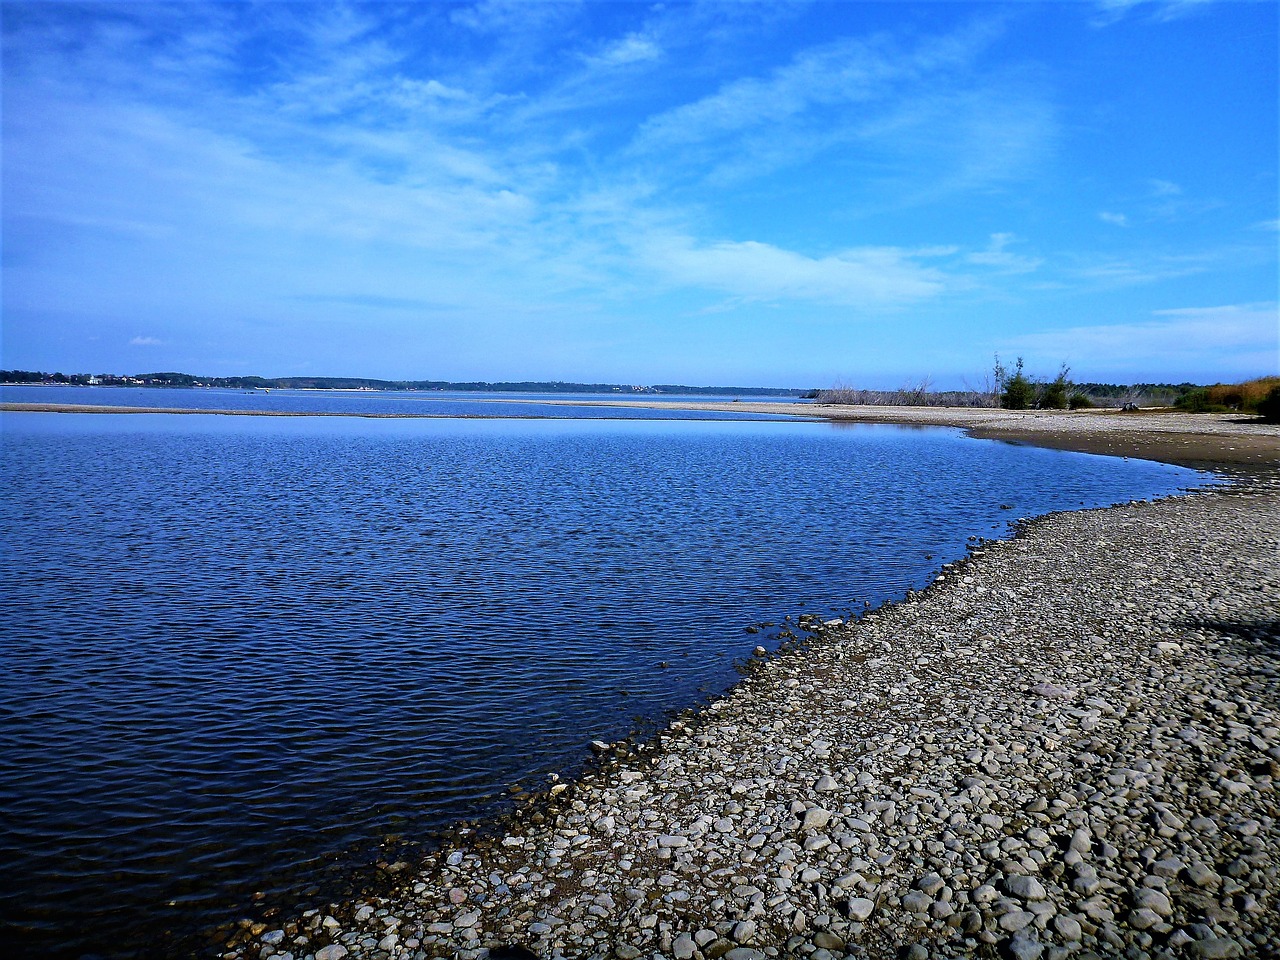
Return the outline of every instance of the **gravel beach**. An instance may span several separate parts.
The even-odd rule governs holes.
[[[761,960],[766,957],[1235,957],[1280,956],[1280,526],[1280,430],[1231,425],[1209,430],[1221,452],[1235,443],[1265,452],[1231,487],[1026,522],[1014,540],[983,543],[923,591],[852,622],[810,623],[817,636],[805,649],[757,657],[753,669],[730,693],[643,744],[598,744],[600,767],[574,783],[557,783],[489,831],[459,830],[424,863],[387,864],[394,881],[380,895],[242,923],[219,952],[226,958],[590,957]]]

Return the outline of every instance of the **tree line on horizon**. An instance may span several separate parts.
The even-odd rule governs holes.
[[[659,384],[645,386],[557,381],[500,381],[388,380],[346,377],[204,377],[174,371],[131,375],[50,373],[41,371],[0,370],[0,383],[166,387],[208,387],[232,389],[317,389],[553,393],[606,393],[620,396],[654,394],[769,396],[793,396],[828,404],[981,407],[1013,409],[1054,409],[1172,407],[1190,412],[1256,412],[1272,420],[1280,420],[1280,377],[1263,377],[1237,384],[1154,383],[1118,384],[1072,381],[1065,363],[1051,381],[1026,374],[1021,356],[1009,367],[996,356],[993,366],[975,387],[966,381],[964,390],[934,391],[931,377],[910,381],[894,390],[865,389],[839,384],[827,389],[702,386]]]

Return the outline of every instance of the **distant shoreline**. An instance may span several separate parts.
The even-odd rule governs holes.
[[[583,406],[758,414],[784,421],[803,420],[963,428],[971,436],[1079,452],[1154,460],[1199,469],[1264,469],[1280,464],[1280,426],[1263,423],[1259,418],[1238,414],[1192,414],[1170,411],[1009,411],[992,408],[861,406],[759,401],[731,401],[587,400],[549,399],[536,401],[549,406]],[[378,419],[552,419],[526,415],[504,417],[482,414],[269,411],[3,402],[0,411],[7,412],[216,415],[231,416],[337,417]],[[486,398],[485,402],[514,403],[514,398]]]

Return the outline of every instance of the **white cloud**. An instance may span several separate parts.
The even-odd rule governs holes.
[[[819,259],[758,241],[701,243],[679,234],[647,237],[639,246],[640,257],[671,282],[716,290],[742,299],[772,301],[789,300],[858,306],[887,306],[935,297],[946,289],[946,277],[940,270],[922,265],[918,260],[937,251],[912,252],[896,248],[870,247],[852,249]]]
[[[450,21],[483,34],[499,34],[503,35],[535,33],[567,19],[577,11],[580,2],[533,3],[526,0],[481,0],[469,6],[459,6],[450,13]]]
[[[966,31],[922,43],[914,51],[893,50],[886,42],[844,38],[800,52],[788,63],[763,76],[739,78],[724,84],[715,92],[651,118],[641,130],[637,146],[657,150],[676,144],[713,140],[785,121],[819,107],[837,107],[884,97],[901,84],[965,66],[997,37],[998,24],[984,23]]]
[[[133,346],[158,346],[163,345],[163,341],[157,338],[149,336],[135,336],[128,342]]]
[[[801,50],[775,69],[753,76],[738,76],[705,95],[652,116],[640,126],[625,157],[673,183],[725,189],[808,164],[827,164],[845,171],[852,194],[882,198],[876,202],[893,209],[923,205],[945,196],[1006,184],[1034,173],[1058,133],[1057,116],[1042,78],[1033,67],[980,68],[980,64],[1005,27],[999,18],[990,18],[943,36],[918,38],[908,46],[879,35],[868,38],[843,38]]]
[[[1152,19],[1158,22],[1166,22],[1178,19],[1217,0],[1096,0],[1096,15],[1092,22],[1097,26],[1107,26],[1124,18],[1131,12],[1149,13]]]
[[[1129,223],[1127,216],[1122,213],[1117,213],[1106,211],[1101,211],[1098,215],[1099,219],[1105,222],[1116,226],[1127,227]]]
[[[662,48],[650,38],[637,34],[632,34],[610,45],[599,55],[587,58],[590,64],[602,66],[621,66],[641,62],[655,60],[662,56]]]

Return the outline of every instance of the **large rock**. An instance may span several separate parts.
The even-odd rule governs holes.
[[[817,830],[827,826],[830,821],[832,816],[830,812],[823,808],[814,806],[809,808],[804,812],[801,822],[802,829],[809,830]]]
[[[1036,878],[1025,875],[1016,874],[1006,878],[1003,885],[1008,893],[1024,901],[1037,901],[1044,900],[1047,895],[1045,888]]]
[[[847,908],[849,919],[859,922],[867,920],[875,909],[875,901],[865,898],[853,898],[848,901]]]

